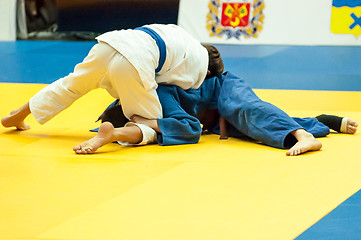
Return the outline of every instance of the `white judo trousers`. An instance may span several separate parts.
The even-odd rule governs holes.
[[[144,87],[137,71],[123,55],[104,42],[100,42],[92,48],[87,56],[82,63],[77,64],[73,72],[67,76],[58,80],[50,85],[46,87],[30,99],[30,109],[35,118],[41,123],[47,122],[54,116],[45,108],[37,109],[37,106],[44,106],[37,101],[45,102],[51,101],[52,107],[58,109],[52,113],[56,114],[61,109],[65,109],[77,99],[92,90],[98,88],[105,88],[114,98],[119,98],[124,114],[128,119],[135,114],[151,119],[155,119],[162,118],[162,109],[155,89],[151,89],[147,91]],[[141,130],[143,134],[143,141],[139,144],[144,144],[156,141],[156,132],[152,129],[142,124],[136,124]],[[55,98],[49,92],[61,97]]]
[[[82,63],[77,64],[73,72],[67,76],[56,81],[43,89],[30,99],[30,108],[33,115],[41,124],[46,122],[52,118],[56,114],[67,107],[80,97],[92,90],[98,88],[105,88],[114,98],[119,98],[125,115],[128,118],[135,114],[151,119],[162,118],[162,109],[155,89],[145,90],[138,73],[126,58],[106,43],[100,42],[93,47]],[[57,110],[49,112],[50,108],[44,108],[43,102],[51,101],[51,107]]]

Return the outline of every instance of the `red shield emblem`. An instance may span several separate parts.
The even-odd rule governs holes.
[[[228,2],[222,4],[222,8],[221,25],[235,28],[236,27],[243,27],[248,26],[249,22],[250,10],[250,3],[232,3]]]

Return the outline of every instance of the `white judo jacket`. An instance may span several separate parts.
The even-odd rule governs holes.
[[[160,55],[158,47],[154,39],[148,34],[142,31],[132,29],[107,32],[96,38],[99,42],[107,43],[116,51],[126,58],[136,70],[146,91],[154,91],[159,83],[173,84],[185,89],[193,88],[198,89],[206,77],[208,66],[208,52],[199,42],[179,26],[173,25],[152,24],[143,26],[153,30],[162,38],[166,45],[166,59],[162,68],[157,74],[154,70],[158,67],[159,55]],[[104,82],[104,78],[99,78],[98,83],[89,83],[85,82],[80,86],[72,86],[72,76],[86,72],[83,69],[76,74],[77,66],[73,73],[66,77],[62,78],[47,86],[31,98],[29,102],[30,110],[37,121],[42,124],[46,122],[73,103],[77,99],[93,89],[98,88],[105,88],[114,98],[119,98],[119,93],[117,93],[116,81],[108,82]]]
[[[158,48],[153,39],[146,33],[140,31],[128,30],[124,30],[108,32],[97,37],[97,40],[105,42],[110,45],[129,60],[137,70],[144,84],[151,84],[145,88],[153,89],[157,87],[156,83],[164,83],[177,85],[184,89],[199,88],[206,76],[208,65],[208,52],[201,44],[182,28],[176,25],[171,24],[167,25],[155,24],[143,26],[152,29],[157,32],[164,41],[166,45],[166,60],[160,72],[156,74],[154,70],[158,67],[159,53]]]

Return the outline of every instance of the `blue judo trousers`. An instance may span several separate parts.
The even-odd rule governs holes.
[[[230,73],[226,73],[221,77],[223,82],[218,98],[217,107],[220,115],[224,117],[231,125],[229,136],[236,137],[244,135],[270,146],[278,148],[289,148],[295,144],[296,140],[290,133],[295,130],[300,129],[304,129],[316,137],[323,137],[329,134],[330,130],[327,126],[320,122],[315,118],[299,118],[291,117],[277,107],[260,99],[246,82],[238,77]]]

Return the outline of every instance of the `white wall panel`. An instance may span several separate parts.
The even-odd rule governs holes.
[[[14,41],[16,38],[16,0],[0,0],[0,41]]]
[[[254,3],[261,0],[180,0],[180,7],[179,11],[178,24],[184,28],[202,42],[206,43],[223,44],[263,44],[308,45],[361,45],[361,37],[356,37],[355,34],[336,34],[331,31],[332,0],[263,0],[265,6],[262,12],[264,16],[264,20],[262,24],[263,29],[258,32],[258,38],[252,37],[248,38],[240,37],[240,39],[223,37],[211,36],[207,28],[207,15],[210,11],[209,6],[214,2],[220,3],[219,11],[222,12],[221,7],[222,3],[250,3],[254,8]],[[361,8],[361,3],[355,10],[357,17],[361,17],[359,13]],[[361,26],[357,25],[354,29],[361,35]],[[345,20],[345,26],[348,27],[349,23]],[[236,28],[229,27],[232,31]],[[336,19],[340,22],[344,19]]]

